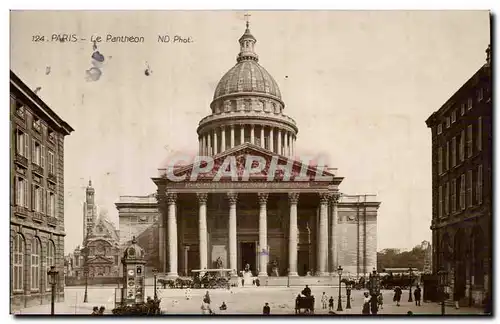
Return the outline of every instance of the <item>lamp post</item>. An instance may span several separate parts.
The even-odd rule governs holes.
[[[287,288],[291,287],[290,286],[290,270],[288,267],[287,272]]]
[[[154,300],[158,299],[157,298],[157,290],[156,286],[157,276],[158,270],[155,268],[153,268],[152,273],[153,271],[154,281]]]
[[[50,286],[51,284],[51,315],[54,315],[54,311],[55,293],[55,288],[57,280],[56,277],[58,275],[58,271],[55,271],[55,266],[51,266],[47,273],[48,274],[49,282]]]
[[[82,250],[84,258],[84,268],[85,286],[84,298],[83,302],[86,303],[88,302],[88,277],[89,273],[88,264],[88,248],[85,244],[85,246]]]
[[[351,294],[351,290],[352,288],[350,283],[347,283],[346,286],[346,292],[347,300],[346,309],[351,309],[351,297],[350,299]]]
[[[413,302],[412,295],[412,269],[410,265],[409,272],[409,297],[408,302]]]
[[[445,301],[446,295],[445,288],[447,285],[447,277],[448,273],[442,268],[440,268],[439,272],[438,270],[439,281],[441,293],[441,314],[444,315],[445,315]]]
[[[341,296],[341,277],[343,269],[339,264],[337,271],[339,276],[339,289],[338,302],[337,311],[343,311],[342,307]]]

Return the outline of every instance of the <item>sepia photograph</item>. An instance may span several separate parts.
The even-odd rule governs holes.
[[[391,316],[493,316],[493,213],[492,14],[489,10],[212,10],[102,11],[10,10],[10,31],[10,314],[20,318],[25,315],[160,316],[182,315],[215,316]]]

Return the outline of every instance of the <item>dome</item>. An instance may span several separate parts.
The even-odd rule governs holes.
[[[131,244],[125,249],[123,257],[126,260],[142,260],[144,257],[144,251],[137,243],[135,236],[134,235]]]
[[[238,63],[225,74],[217,85],[214,95],[214,100],[223,96],[233,94],[244,92],[247,93],[249,92],[260,93],[276,97],[281,100],[281,94],[278,85],[274,79],[264,67],[252,60],[243,60]]]

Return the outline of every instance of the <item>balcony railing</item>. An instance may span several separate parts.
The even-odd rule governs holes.
[[[57,224],[57,218],[48,216],[47,218],[47,222],[49,225],[56,226]]]
[[[43,171],[44,171],[42,167],[33,162],[32,165],[32,170],[37,173],[39,173],[42,177],[43,175]]]
[[[43,221],[43,217],[41,213],[39,212],[34,212],[32,217],[33,221],[41,222]]]
[[[28,209],[26,207],[20,206],[14,206],[14,213],[18,216],[22,217],[26,217],[28,214]]]
[[[49,180],[55,183],[57,182],[57,178],[55,174],[49,172],[48,176],[48,180]]]
[[[15,161],[22,165],[26,167],[28,167],[28,159],[20,154],[16,152]]]

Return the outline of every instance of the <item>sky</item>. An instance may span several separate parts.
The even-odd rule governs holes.
[[[296,120],[299,131],[295,148],[298,155],[324,154],[329,157],[328,166],[338,168],[338,175],[345,177],[339,190],[347,194],[376,194],[382,203],[378,215],[378,251],[387,248],[409,249],[424,240],[431,240],[431,135],[424,121],[485,63],[490,36],[489,12],[481,11],[250,11],[251,30],[257,41],[255,48],[261,65],[274,77],[280,87],[287,115]],[[76,130],[65,141],[65,254],[82,242],[82,211],[86,185],[91,177],[98,205],[108,213],[111,220],[118,226],[118,215],[115,205],[121,195],[147,195],[156,191],[152,178],[168,156],[178,152],[194,154],[198,148],[196,129],[199,121],[211,113],[209,108],[217,82],[235,63],[239,48],[238,40],[245,28],[244,12],[218,11],[173,12],[169,11],[113,12],[18,11],[11,13],[11,69],[32,89],[40,88],[37,93],[55,112]],[[106,42],[107,35],[144,37],[144,43],[120,43]],[[190,43],[158,43],[158,36],[190,38]],[[78,41],[46,41],[54,34],[76,34]],[[93,40],[99,35],[102,41],[96,44],[100,62],[95,70]]]

